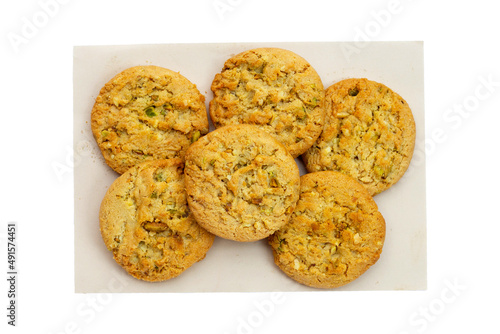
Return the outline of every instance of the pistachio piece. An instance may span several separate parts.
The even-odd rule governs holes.
[[[349,89],[348,93],[350,97],[351,96],[357,96],[359,92],[360,91],[356,88],[352,88],[354,89]]]
[[[387,176],[386,170],[385,169],[381,167],[376,165],[375,167],[374,165],[374,169],[373,169],[376,175],[381,178],[386,178]]]
[[[165,175],[164,177],[163,173],[157,173],[154,177],[155,181],[161,182],[165,181]]]
[[[155,111],[155,107],[151,106],[150,106],[146,108],[145,107],[144,111],[148,117],[152,117],[157,116],[157,113]]]
[[[155,220],[156,221],[151,222],[147,222],[143,225],[144,229],[145,229],[150,232],[162,232],[167,230],[168,229],[168,225],[165,223],[160,222]]]
[[[193,143],[199,139],[201,135],[200,131],[195,131],[193,134],[192,139],[191,137],[191,142]]]
[[[279,186],[279,185],[278,181],[276,177],[272,177],[270,180],[270,186],[274,188],[280,187]]]
[[[262,203],[263,198],[262,200],[262,198],[254,197],[251,200],[252,204],[258,204]]]
[[[263,207],[259,210],[262,212],[267,215],[272,215],[273,213],[274,207]]]
[[[141,155],[144,155],[144,152],[141,150],[135,150],[135,149],[131,151],[135,154]]]
[[[296,113],[297,119],[302,120],[304,120],[306,118],[307,114],[306,110],[304,106],[301,107],[301,108],[296,111]]]

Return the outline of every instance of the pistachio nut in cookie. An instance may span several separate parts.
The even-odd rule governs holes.
[[[377,262],[381,254],[385,238],[385,221],[375,202],[366,189],[354,179],[342,173],[333,171],[323,171],[306,174],[301,177],[300,197],[289,223],[269,237],[269,243],[272,249],[276,265],[289,277],[302,284],[317,288],[336,288],[349,283],[358,278]]]
[[[121,72],[104,85],[96,99],[91,114],[91,126],[94,136],[107,164],[114,170],[121,174],[134,165],[146,161],[179,157],[183,158],[187,147],[201,136],[208,132],[208,118],[204,98],[195,85],[182,75],[168,69],[156,66],[135,66]]]
[[[216,74],[211,87],[214,96],[209,105],[210,117],[216,127],[234,124],[252,124],[270,134],[284,145],[294,158],[305,152],[315,141],[321,132],[324,118],[324,89],[321,79],[316,71],[305,59],[291,51],[278,48],[258,48],[245,51],[232,57],[226,61],[220,73]]]
[[[287,223],[298,199],[300,178],[299,169],[294,159],[288,152],[285,147],[270,135],[255,126],[243,124],[225,126],[211,132],[194,143],[187,149],[185,172],[189,206],[199,224],[215,235],[235,241],[255,241],[265,238]]]
[[[414,151],[416,131],[415,123],[412,112],[407,102],[398,94],[383,84],[365,79],[345,79],[327,88],[325,98],[325,106],[326,114],[323,132],[315,143],[302,157],[309,172],[329,170],[339,171],[356,179],[366,187],[372,196],[384,191],[396,183],[404,174],[408,168]]]
[[[214,241],[214,235],[208,232],[197,224],[188,206],[184,184],[183,161],[179,158],[172,158],[141,163],[129,169],[113,182],[102,201],[99,214],[101,235],[108,250],[112,252],[116,262],[135,278],[151,282],[168,280],[179,275],[195,263],[203,259]]]

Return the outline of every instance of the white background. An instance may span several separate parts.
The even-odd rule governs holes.
[[[331,1],[212,0],[198,1],[98,1],[26,0],[22,1],[2,1],[0,8],[1,35],[0,88],[1,135],[0,264],[0,326],[2,333],[101,333],[118,332],[195,333],[274,333],[278,332],[393,333],[442,333],[461,332],[498,333],[498,251],[499,219],[497,213],[500,181],[497,175],[500,91],[499,42],[500,21],[494,2],[486,0],[445,2],[421,0],[335,2]],[[99,294],[74,294],[72,147],[72,54],[74,45],[223,42],[357,41],[424,41],[425,73],[427,180],[428,285],[427,291],[289,293],[109,294],[121,290],[121,281],[110,282],[109,289]],[[7,277],[6,224],[13,221],[18,223],[18,315],[16,328],[7,325]]]

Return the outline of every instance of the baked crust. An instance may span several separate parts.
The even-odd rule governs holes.
[[[306,60],[291,51],[277,48],[258,48],[245,51],[232,57],[226,61],[221,72],[216,75],[211,86],[214,97],[210,102],[209,109],[211,119],[216,127],[234,124],[249,124],[256,125],[279,140],[289,151],[292,156],[296,157],[305,152],[315,141],[321,133],[324,117],[324,87],[318,74]]]
[[[113,182],[102,201],[99,214],[101,235],[106,246],[113,254],[115,261],[134,277],[146,281],[164,281],[179,275],[196,262],[202,260],[214,241],[214,236],[198,225],[188,207],[184,186],[183,161],[179,158],[146,162],[131,168]]]
[[[135,66],[127,69],[118,74],[103,87],[97,97],[91,113],[91,127],[94,136],[107,164],[118,173],[124,173],[128,168],[145,161],[178,157],[183,158],[186,148],[194,141],[208,132],[208,119],[204,98],[193,83],[178,73],[158,66]]]
[[[226,126],[211,132],[190,146],[186,154],[186,188],[189,206],[199,224],[214,234],[223,238],[239,241],[253,241],[265,238],[288,222],[289,218],[298,198],[300,176],[298,167],[295,161],[282,144],[265,132],[255,126],[242,124]]]
[[[325,170],[336,170],[351,176],[363,184],[369,191],[371,195],[375,195],[387,189],[396,183],[404,174],[409,166],[414,151],[416,130],[412,112],[408,104],[401,96],[382,84],[362,78],[363,79],[347,79],[339,82],[327,88],[325,98],[325,106],[326,112],[325,125],[322,133],[316,142],[302,157],[309,172],[313,172]]]
[[[339,172],[329,171],[304,174],[301,178],[300,197],[289,223],[269,237],[269,243],[272,248],[276,265],[291,278],[304,285],[319,288],[334,288],[342,286],[356,279],[380,258],[385,237],[385,221],[373,199],[365,188],[352,178]]]

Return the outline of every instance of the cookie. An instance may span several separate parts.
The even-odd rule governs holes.
[[[111,251],[116,262],[135,278],[147,281],[163,281],[177,276],[198,261],[202,260],[214,241],[214,236],[198,225],[188,207],[184,185],[183,162],[180,158],[172,158],[141,163],[129,169],[113,182],[102,201],[99,214],[101,234],[107,249]]]
[[[298,199],[300,176],[298,167],[294,159],[287,151],[284,146],[270,135],[254,126],[243,124],[222,127],[211,132],[190,146],[186,153],[186,187],[189,205],[198,223],[212,233],[223,238],[238,241],[253,241],[265,238],[287,223]]]
[[[414,150],[416,129],[412,112],[407,102],[399,95],[383,84],[365,79],[346,79],[330,86],[326,91],[325,102],[326,115],[324,129],[317,141],[303,156],[303,160],[309,172],[328,170],[340,171],[354,178],[363,184],[369,191],[372,196],[384,191],[396,183],[404,174],[409,166]]]
[[[128,168],[145,161],[178,157],[183,158],[186,149],[191,143],[208,132],[208,118],[204,98],[193,83],[178,73],[158,66],[136,66],[123,71],[110,80],[101,90],[95,101],[91,114],[91,127],[94,136],[107,164],[118,173],[124,173]]]
[[[306,174],[301,177],[300,197],[289,223],[269,237],[269,243],[272,249],[276,265],[291,278],[304,285],[319,288],[336,288],[349,283],[356,279],[378,260],[382,251],[385,237],[385,221],[373,199],[365,188],[355,180],[344,174],[332,170]]]
[[[321,133],[324,117],[324,87],[318,74],[305,59],[290,51],[276,48],[259,48],[246,51],[236,55],[226,61],[221,73],[216,74],[211,87],[214,96],[209,105],[210,117],[216,127],[234,124],[249,124],[256,125],[279,140],[289,151],[292,156],[296,157],[305,152],[315,141]]]

